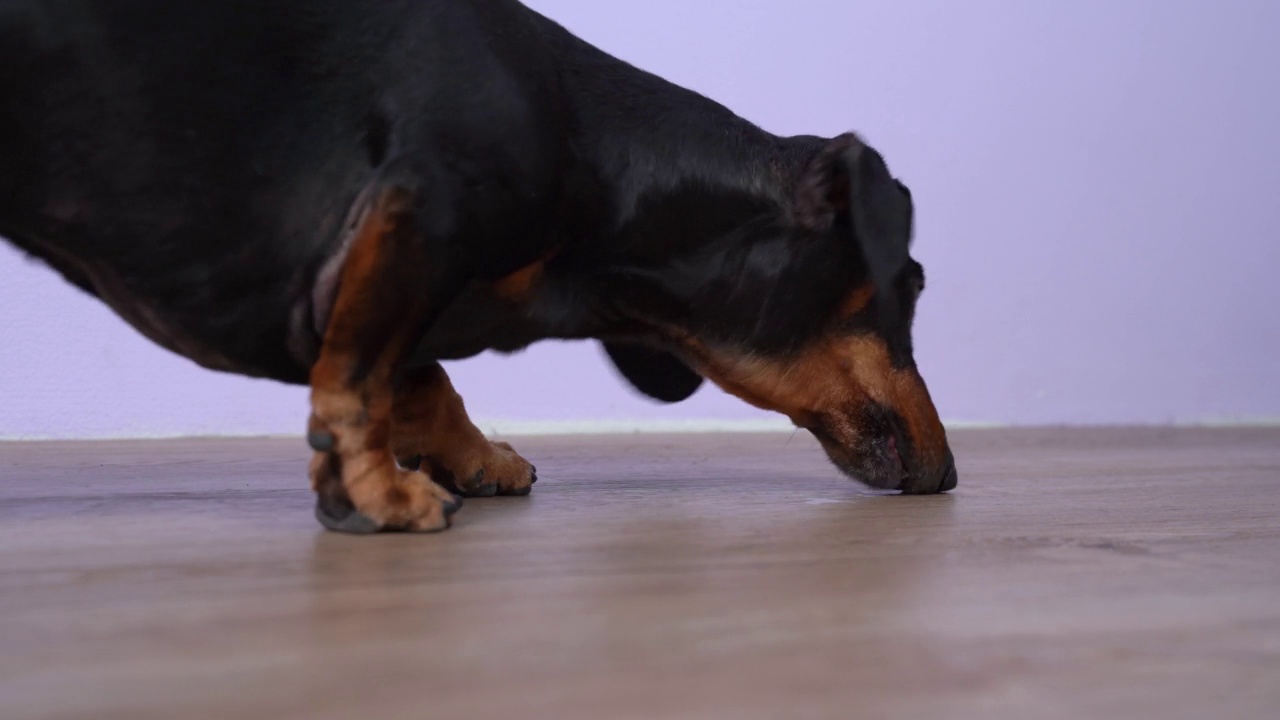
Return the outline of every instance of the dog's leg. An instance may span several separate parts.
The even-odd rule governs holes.
[[[316,452],[311,464],[312,485],[317,493],[317,517],[327,529],[365,534],[382,530],[436,531],[448,528],[450,515],[460,507],[462,501],[421,473],[399,469],[390,448],[394,376],[398,365],[434,305],[419,279],[426,264],[423,239],[415,225],[412,193],[398,189],[382,191],[355,236],[342,269],[338,289],[318,358],[310,375],[312,412],[307,439]]]
[[[394,397],[391,447],[396,457],[406,466],[427,468],[436,481],[465,496],[527,495],[536,479],[536,468],[513,451],[510,445],[502,442],[490,442],[468,417],[462,399],[454,389],[444,369],[438,363],[406,371],[398,380]]]

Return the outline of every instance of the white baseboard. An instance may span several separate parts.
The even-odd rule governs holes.
[[[522,420],[480,419],[475,422],[486,434],[497,436],[539,436],[692,433],[791,433],[797,430],[785,417],[742,420],[716,419],[655,420]],[[296,433],[135,433],[98,433],[76,437],[0,434],[0,442],[18,441],[85,440],[152,440],[190,438],[298,438]],[[1059,425],[1063,427],[1136,427],[1219,428],[1280,427],[1280,418],[1215,418],[1189,422],[1147,423],[1075,423]],[[1016,426],[1001,423],[966,421],[944,421],[947,430],[997,429]]]
[[[545,421],[495,420],[477,421],[477,425],[487,433],[495,435],[527,436],[533,435],[620,434],[645,433],[649,434],[668,433],[768,433],[793,432],[798,429],[785,417],[744,420],[710,419],[664,420]],[[1002,426],[995,423],[947,422],[947,429],[993,428]]]

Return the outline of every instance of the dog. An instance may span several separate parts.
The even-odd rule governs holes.
[[[783,414],[816,437],[838,469],[871,486],[922,495],[954,489],[958,475],[943,425],[913,359],[911,324],[925,272],[909,254],[915,207],[909,190],[859,135],[781,137],[767,133],[714,101],[616,59],[515,0],[360,1],[297,0],[172,3],[155,0],[7,0],[0,10],[0,234],[106,305],[153,342],[208,369],[310,386],[310,473],[320,524],[339,532],[440,531],[465,497],[529,494],[537,470],[505,443],[491,442],[474,426],[440,363],[489,351],[514,352],[547,338],[598,340],[622,377],[641,393],[668,404],[689,398],[706,378],[752,405]]]

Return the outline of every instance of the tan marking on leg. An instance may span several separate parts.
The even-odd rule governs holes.
[[[499,297],[509,302],[520,304],[530,300],[545,276],[547,263],[553,259],[559,252],[559,248],[555,248],[545,254],[538,260],[522,267],[496,281],[492,287],[494,293]]]
[[[453,482],[463,495],[527,494],[536,477],[533,466],[513,451],[510,445],[500,442],[490,442],[468,417],[463,400],[453,387],[444,369],[437,364],[405,371],[397,383],[393,406],[392,447],[396,458],[422,457],[431,465],[441,467],[453,476]]]
[[[316,454],[311,465],[313,488],[332,492],[333,470],[340,472],[341,489],[357,511],[383,528],[416,531],[440,530],[448,526],[448,511],[457,507],[452,495],[422,474],[398,469],[390,449],[393,372],[414,335],[425,310],[421,291],[413,282],[415,268],[422,267],[421,246],[414,234],[410,194],[394,190],[385,192],[364,221],[345,262],[320,354],[310,375],[312,415],[308,428],[316,437],[331,438],[332,447]]]
[[[521,303],[527,301],[533,293],[537,283],[541,278],[545,269],[544,261],[538,261],[522,268],[498,280],[493,287],[496,294],[505,300],[516,303]]]

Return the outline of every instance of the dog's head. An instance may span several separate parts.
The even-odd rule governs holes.
[[[912,355],[912,320],[924,283],[923,267],[908,255],[913,232],[913,202],[908,188],[892,176],[880,154],[851,134],[828,141],[791,184],[785,207],[742,224],[660,275],[666,296],[680,299],[681,311],[661,329],[661,348],[609,343],[605,346],[621,372],[643,392],[669,403],[690,396],[703,376],[752,405],[786,414],[797,426],[810,430],[839,469],[871,486],[919,494],[949,490],[956,485],[955,465],[942,424]]]

